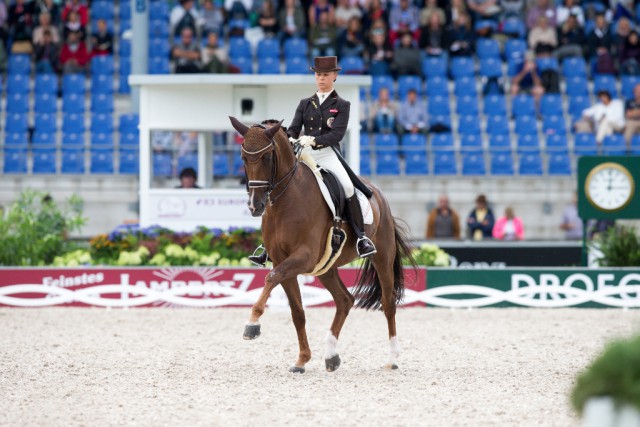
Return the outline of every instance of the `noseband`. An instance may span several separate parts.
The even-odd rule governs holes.
[[[250,161],[247,159],[250,163],[257,163],[267,152],[274,152],[273,159],[271,166],[271,175],[268,181],[260,180],[248,180],[247,185],[249,190],[253,189],[266,188],[267,199],[270,205],[273,205],[278,198],[284,194],[290,184],[298,166],[298,159],[294,155],[294,164],[290,171],[286,175],[276,182],[275,181],[278,168],[278,160],[274,138],[270,138],[268,145],[256,151],[249,151],[245,149],[243,144],[241,149],[246,155],[251,156],[260,155],[254,160]],[[283,189],[275,197],[271,197],[272,192],[288,178],[288,181]],[[266,130],[266,127],[260,124],[252,125]]]

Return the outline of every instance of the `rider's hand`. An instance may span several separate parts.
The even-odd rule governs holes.
[[[315,141],[315,137],[311,136],[303,135],[299,140],[299,142],[303,147],[314,146],[316,145]]]
[[[291,137],[289,137],[289,142],[292,144],[294,144],[298,142],[298,139]]]

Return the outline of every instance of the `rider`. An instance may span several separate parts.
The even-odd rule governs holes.
[[[292,122],[287,131],[291,143],[299,142],[304,148],[304,152],[309,154],[316,161],[318,165],[332,172],[342,184],[347,200],[348,219],[358,238],[356,246],[359,256],[364,258],[376,253],[376,249],[372,241],[365,235],[363,215],[361,209],[350,174],[346,170],[346,164],[340,153],[340,143],[344,136],[349,120],[350,102],[341,98],[334,89],[334,83],[341,68],[337,65],[337,57],[333,56],[314,58],[314,66],[310,69],[315,72],[317,91],[313,96],[301,100],[297,108]],[[253,255],[248,258],[256,264],[264,266],[268,258],[266,250],[259,255]],[[304,125],[304,136],[300,137],[300,132]]]

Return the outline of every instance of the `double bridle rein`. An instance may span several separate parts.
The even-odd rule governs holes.
[[[275,142],[273,138],[270,138],[268,145],[256,151],[249,151],[244,148],[244,142],[241,148],[243,153],[249,156],[253,156],[260,155],[254,160],[249,160],[247,157],[247,161],[251,163],[257,163],[267,152],[273,152],[273,160],[271,166],[271,175],[268,181],[260,180],[248,180],[247,184],[248,190],[263,188],[268,188],[266,193],[269,204],[272,205],[284,194],[291,183],[294,175],[298,167],[298,158],[294,155],[294,164],[290,171],[278,181],[274,183],[278,167],[278,159],[276,152]],[[271,197],[272,192],[288,178],[288,181],[282,190],[275,196]],[[260,124],[251,126],[266,129],[266,127]]]

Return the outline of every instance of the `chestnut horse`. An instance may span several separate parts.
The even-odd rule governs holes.
[[[289,371],[303,373],[311,355],[305,328],[305,317],[297,275],[312,272],[324,254],[327,239],[333,223],[333,215],[324,200],[313,172],[307,166],[301,165],[285,132],[278,121],[265,121],[268,127],[257,125],[249,127],[230,116],[231,124],[243,137],[242,156],[248,181],[249,200],[248,207],[254,217],[262,216],[262,231],[264,243],[274,267],[266,277],[263,291],[253,307],[244,334],[244,339],[256,339],[260,334],[260,318],[264,312],[269,295],[277,285],[281,284],[288,299],[299,342],[299,356]],[[355,245],[356,237],[351,227],[344,224],[347,240],[337,260],[329,270],[319,276],[320,281],[333,297],[336,307],[336,312],[326,340],[325,363],[327,371],[335,371],[340,366],[340,358],[336,350],[339,335],[348,314],[353,305],[367,309],[382,309],[387,319],[389,340],[389,355],[385,368],[396,369],[399,350],[397,342],[395,317],[397,304],[403,299],[404,289],[403,259],[407,259],[415,270],[415,265],[406,229],[397,223],[382,192],[370,182],[365,183],[374,191],[370,200],[374,219],[372,224],[366,226],[366,232],[378,249],[377,253],[366,259],[359,273],[353,296],[347,289],[339,276],[337,268],[357,258]]]

